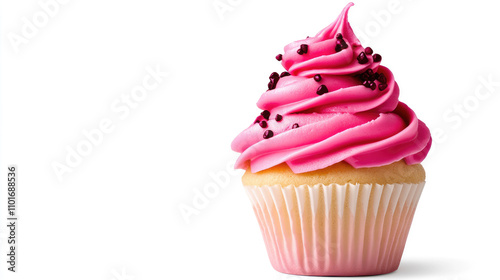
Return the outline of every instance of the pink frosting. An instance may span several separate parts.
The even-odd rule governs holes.
[[[301,173],[321,169],[342,161],[346,162],[356,168],[382,166],[404,159],[408,165],[419,163],[424,159],[430,148],[432,142],[429,130],[408,106],[398,100],[399,88],[390,70],[374,60],[374,55],[366,55],[368,62],[361,64],[358,60],[358,55],[365,50],[354,34],[347,20],[348,9],[354,4],[348,3],[336,21],[322,30],[315,36],[294,42],[286,46],[282,58],[282,65],[291,75],[280,78],[275,88],[265,92],[257,103],[258,107],[271,113],[266,127],[262,128],[258,123],[254,123],[236,137],[232,144],[232,150],[241,153],[234,167],[244,169],[250,166],[253,173],[264,170],[284,162],[296,173]],[[376,86],[374,90],[364,85],[360,75],[370,70],[386,77],[386,82],[372,79]],[[339,32],[348,47],[338,51],[334,50],[339,42],[336,36]],[[328,92],[318,96],[317,91],[321,85],[326,86]],[[296,52],[304,44],[308,45],[307,52],[302,54]],[[263,137],[266,130],[272,130],[273,136],[267,139]],[[321,77],[320,82],[313,79],[318,73]],[[275,120],[278,114],[282,116],[282,121]],[[298,124],[299,128],[292,128],[294,124]],[[261,115],[257,120],[265,120]]]

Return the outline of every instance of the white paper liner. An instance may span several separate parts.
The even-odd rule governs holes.
[[[272,186],[245,186],[262,231],[269,257],[274,268],[281,272],[302,275],[321,275],[340,276],[373,275],[391,272],[398,268],[415,210],[425,182],[415,184],[348,184],[342,185],[334,184],[326,185],[320,184],[312,186],[307,185],[282,187],[278,185]]]

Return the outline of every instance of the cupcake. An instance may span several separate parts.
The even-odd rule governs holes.
[[[420,163],[426,157],[431,145],[430,131],[408,106],[399,101],[399,88],[391,71],[380,64],[383,57],[368,47],[364,48],[354,34],[346,18],[352,2],[344,8],[337,20],[314,36],[288,44],[276,58],[286,70],[281,73],[271,73],[268,89],[257,102],[257,106],[263,111],[247,129],[240,133],[232,143],[232,150],[241,153],[234,167],[247,170],[242,179],[258,221],[272,266],[279,272],[299,275],[352,276],[385,274],[396,270],[399,266],[414,213],[425,183],[425,171]]]

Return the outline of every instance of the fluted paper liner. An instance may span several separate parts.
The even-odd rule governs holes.
[[[382,274],[392,272],[398,268],[416,207],[425,183],[425,181],[417,184],[347,184],[343,185],[333,184],[327,185],[319,184],[312,186],[307,185],[282,187],[278,185],[272,186],[245,186],[261,229],[272,266],[280,272],[300,275],[349,276]]]

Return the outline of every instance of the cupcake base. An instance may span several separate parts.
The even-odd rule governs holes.
[[[298,275],[335,276],[353,276],[385,274],[397,270],[401,259],[413,216],[425,182],[418,183],[388,184],[319,184],[281,187],[280,185],[268,186],[245,186],[261,229],[272,266],[279,272]]]

